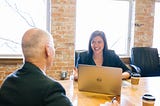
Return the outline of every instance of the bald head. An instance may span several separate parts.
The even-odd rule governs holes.
[[[37,28],[33,28],[31,29],[30,29],[24,33],[22,40],[22,48],[24,56],[26,60],[37,59],[45,58],[45,51],[46,53],[45,49],[46,45],[51,45],[51,43],[53,47],[53,40],[50,34],[49,33]]]

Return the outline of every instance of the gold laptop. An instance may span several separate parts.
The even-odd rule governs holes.
[[[122,76],[122,69],[120,68],[110,67],[87,65],[79,64],[78,67],[79,72],[78,77],[78,89],[81,91],[91,92],[107,94],[114,95],[120,95],[121,93]]]

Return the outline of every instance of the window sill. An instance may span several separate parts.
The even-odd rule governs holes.
[[[12,64],[13,65],[18,64],[22,64],[23,63],[23,59],[22,56],[0,56],[0,64],[11,65]]]

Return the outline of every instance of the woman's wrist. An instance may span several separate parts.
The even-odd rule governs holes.
[[[73,71],[74,79],[76,82],[78,79],[78,69],[75,67]]]
[[[125,80],[130,78],[130,73],[127,72],[123,72],[122,75],[122,80]]]

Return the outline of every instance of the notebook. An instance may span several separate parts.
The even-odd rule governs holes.
[[[87,65],[79,64],[78,67],[79,72],[78,77],[78,89],[81,91],[91,92],[107,94],[114,95],[120,95],[121,91],[122,77],[122,69],[120,68],[110,67]]]

